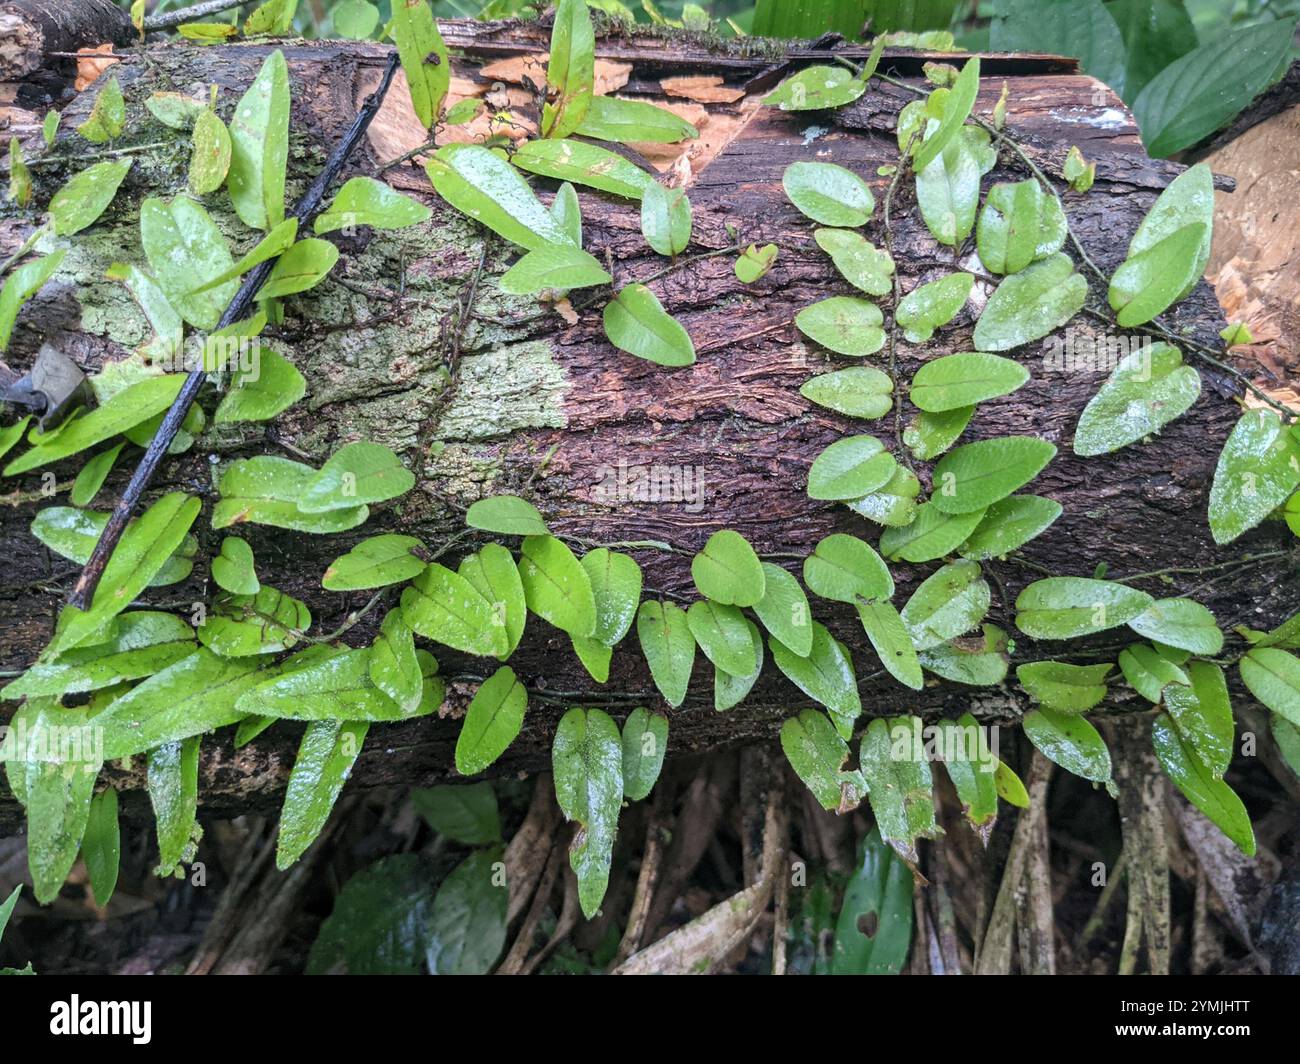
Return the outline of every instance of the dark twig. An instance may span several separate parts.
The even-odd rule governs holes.
[[[200,366],[190,372],[111,515],[68,600],[71,605],[85,609],[91,600],[108,562],[146,488],[168,450],[206,379],[206,371]],[[399,57],[394,53],[389,59],[379,86],[364,102],[350,127],[331,153],[322,169],[293,211],[302,228],[307,227],[320,209],[325,193],[336,178],[377,113],[398,67]],[[254,268],[246,277],[216,327],[222,329],[243,319],[250,313],[257,295],[277,260],[271,259]]]

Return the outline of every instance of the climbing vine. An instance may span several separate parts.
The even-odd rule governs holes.
[[[717,528],[690,563],[698,598],[684,606],[646,591],[633,550],[677,549],[657,543],[595,544],[553,533],[537,507],[513,494],[480,499],[464,515],[479,547],[444,563],[466,537],[434,545],[395,532],[369,536],[335,559],[320,578],[327,592],[371,594],[338,630],[316,634],[308,605],[271,585],[239,528],[248,523],[325,536],[354,529],[415,486],[416,477],[389,448],[362,439],[340,447],[320,467],[270,454],[232,460],[215,470],[210,526],[225,533],[208,571],[218,593],[186,615],[131,606],[144,592],[185,580],[200,561],[194,527],[206,509],[200,497],[176,490],[160,496],[126,527],[89,602],[65,608],[41,658],[0,692],[18,704],[1,750],[11,791],[28,809],[29,862],[38,900],[51,901],[82,853],[99,903],[112,894],[117,872],[117,792],[94,787],[103,763],[143,755],[158,825],[159,874],[172,874],[195,854],[200,743],[231,724],[241,747],[281,719],[307,723],[282,810],[277,864],[290,867],[320,833],[373,725],[437,713],[447,689],[427,642],[486,659],[455,743],[455,769],[466,778],[486,772],[520,735],[533,693],[508,664],[532,617],[563,633],[593,680],[608,683],[613,651],[634,633],[656,689],[670,708],[685,703],[698,649],[713,667],[716,710],[741,708],[768,661],[814,704],[784,723],[779,740],[792,767],[823,807],[843,813],[868,802],[882,842],[914,862],[917,839],[937,836],[930,765],[917,717],[872,720],[864,730],[855,658],[814,615],[812,599],[854,607],[884,676],[917,691],[932,677],[978,688],[1006,683],[1015,637],[989,620],[995,592],[980,563],[1011,557],[1062,516],[1059,502],[1026,490],[1058,454],[1055,445],[1031,435],[958,442],[985,403],[1023,388],[1030,373],[1012,354],[1084,313],[1155,340],[1122,360],[1084,410],[1073,437],[1075,455],[1092,458],[1148,442],[1199,397],[1198,359],[1226,370],[1215,351],[1190,341],[1160,317],[1194,288],[1209,256],[1214,188],[1204,165],[1185,171],[1156,199],[1113,276],[1100,272],[1071,230],[1058,181],[1084,195],[1096,170],[1074,149],[1057,179],[1036,164],[1005,127],[1006,91],[988,119],[976,113],[981,61],[927,65],[928,92],[878,72],[883,36],[864,65],[809,66],[783,81],[763,102],[789,112],[847,106],[883,82],[918,95],[898,115],[899,156],[880,207],[864,175],[815,159],[792,163],[782,181],[789,200],[815,226],[810,235],[851,289],[800,309],[794,324],[811,343],[844,360],[880,359],[811,376],[800,395],[857,423],[885,422],[888,440],[857,431],[830,444],[808,469],[808,497],[843,504],[880,534],[826,536],[794,572],[761,555],[735,530]],[[141,204],[139,243],[107,271],[137,302],[153,333],[130,357],[89,378],[94,405],[24,417],[0,431],[3,477],[20,477],[87,453],[65,506],[43,507],[30,530],[50,551],[84,565],[110,519],[92,506],[128,445],[147,446],[196,366],[212,385],[184,419],[171,453],[191,449],[211,425],[270,421],[305,397],[304,376],[261,335],[293,299],[329,276],[341,253],[327,235],[355,227],[398,228],[426,223],[431,210],[368,176],[347,180],[305,237],[285,207],[290,91],[287,63],[277,50],[238,102],[158,92],[143,103],[157,123],[190,139],[187,192]],[[775,265],[780,249],[746,242],[692,256],[690,198],[603,144],[684,141],[697,130],[662,107],[595,94],[593,25],[583,0],[561,0],[556,13],[538,138],[427,146],[427,172],[438,197],[522,251],[497,283],[509,295],[538,297],[542,314],[599,309],[611,345],[670,370],[696,362],[696,346],[647,283],[710,255],[734,255],[736,277],[754,285]],[[1284,750],[1300,746],[1300,614],[1268,632],[1239,628],[1231,651],[1210,610],[1188,598],[1160,599],[1104,572],[1044,575],[1015,598],[1014,625],[1025,637],[1060,644],[1109,630],[1129,641],[1112,660],[1083,665],[1055,659],[1019,663],[1014,676],[1036,705],[1022,720],[1026,737],[1057,765],[1114,792],[1109,750],[1087,715],[1122,683],[1155,707],[1154,752],[1175,786],[1247,854],[1255,843],[1246,809],[1224,780],[1235,732],[1226,669],[1267,706]],[[668,715],[636,705],[620,726],[604,709],[574,706],[560,719],[552,749],[557,802],[578,829],[570,854],[584,914],[595,915],[605,894],[622,805],[650,795],[670,740]],[[1244,412],[1218,460],[1207,517],[1216,542],[1229,543],[1281,510],[1300,533],[1300,435],[1295,412],[1272,401]],[[110,147],[48,199],[46,220],[9,263],[0,301],[0,351],[6,347],[20,308],[59,270],[70,241],[104,216],[134,164]],[[973,828],[987,836],[1000,800],[1027,805],[1025,786],[988,749],[974,716],[944,722],[944,764]],[[616,284],[612,264],[585,251],[578,185],[638,203],[645,242],[669,263],[642,282]],[[427,4],[396,5],[390,30],[425,129],[471,116],[459,105],[443,116],[450,60]],[[906,293],[896,267],[895,210],[910,188],[925,226],[951,260]],[[121,88],[111,78],[75,134],[47,121],[46,144],[69,159],[121,135],[127,118]],[[919,347],[977,306],[972,350],[929,359],[909,382],[899,378],[899,346]],[[250,237],[239,259],[205,205],[223,193]],[[269,263],[251,315],[218,328],[242,281]],[[492,871],[489,848],[469,856],[445,888],[471,893]],[[15,139],[10,145],[10,194],[20,207],[33,202],[33,178]],[[940,563],[898,607],[891,566]],[[380,624],[369,646],[346,646],[341,637],[372,614]],[[1023,181],[982,186],[999,160],[1025,171]],[[527,174],[560,183],[547,207]],[[1088,274],[1107,288],[1096,306]],[[904,427],[903,395],[919,413]],[[262,13],[271,33],[283,5]]]

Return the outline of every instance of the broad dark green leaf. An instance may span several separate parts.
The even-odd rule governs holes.
[[[1216,543],[1229,543],[1257,525],[1288,498],[1300,483],[1300,441],[1283,424],[1278,414],[1268,409],[1253,409],[1244,413],[1232,431],[1217,462],[1209,503],[1209,524]]]
[[[665,755],[669,731],[669,721],[661,714],[652,714],[644,707],[636,707],[625,720],[621,736],[623,795],[628,801],[640,801],[648,796],[659,776]]]
[[[1161,713],[1152,723],[1153,744],[1156,755],[1165,771],[1184,796],[1213,822],[1246,856],[1255,856],[1256,843],[1248,812],[1238,796],[1228,785],[1210,771],[1181,738],[1172,720]]]
[[[586,571],[563,542],[551,535],[530,535],[524,539],[518,566],[526,598],[528,609],[549,623],[573,636],[585,638],[593,635],[596,623],[596,609],[591,580]]]
[[[383,534],[363,540],[348,552],[333,561],[323,575],[322,584],[326,589],[336,591],[360,590],[400,583],[419,575],[427,563],[420,556],[424,549],[423,543],[416,537],[392,534]]]
[[[846,741],[852,737],[854,723],[861,713],[861,705],[854,668],[847,648],[832,636],[824,626],[813,620],[813,635],[811,648],[808,656],[799,656],[774,637],[768,641],[774,662],[785,676],[811,699],[826,707],[837,730]]]
[[[765,572],[753,548],[743,536],[733,530],[725,529],[712,534],[702,550],[692,559],[691,570],[695,585],[702,595],[716,602],[738,606],[753,606],[763,598],[765,591]]]
[[[859,498],[886,485],[892,479],[898,463],[877,437],[863,435],[842,438],[829,446],[815,459],[809,471],[807,492],[811,498],[821,500],[847,500]]]
[[[582,557],[581,563],[591,582],[596,610],[596,625],[591,638],[611,648],[621,641],[630,629],[635,617],[641,594],[642,578],[640,567],[632,557],[598,547]]]
[[[410,853],[385,857],[351,877],[340,892],[311,949],[306,968],[308,974],[395,975],[419,975],[434,937],[431,924],[436,876],[433,868],[421,855]]]
[[[871,219],[875,203],[870,187],[856,173],[832,163],[800,161],[789,165],[784,172],[782,180],[784,191],[796,208],[820,225],[852,229],[866,224]]]
[[[96,163],[77,174],[53,195],[48,208],[56,235],[69,236],[79,232],[93,224],[110,204],[132,164],[132,159]]]
[[[1295,22],[1283,20],[1241,28],[1204,44],[1168,65],[1151,79],[1134,101],[1132,108],[1140,126],[1146,150],[1154,157],[1165,157],[1195,144],[1226,124],[1269,85],[1288,50]]]
[[[256,77],[235,108],[230,121],[231,152],[228,185],[232,204],[241,221],[255,229],[269,230],[283,220],[290,108],[290,93],[287,64],[281,51],[277,49],[265,60]]]
[[[324,828],[334,805],[352,770],[370,726],[367,721],[348,721],[322,720],[309,723],[301,741],[288,782],[280,822],[276,856],[277,869],[285,870],[298,860]]]
[[[1015,603],[1017,628],[1035,639],[1068,639],[1103,631],[1129,622],[1153,605],[1156,600],[1143,591],[1110,581],[1073,577],[1049,577],[1030,584],[1019,595]]]
[[[526,141],[511,158],[515,166],[538,175],[594,188],[639,202],[647,187],[655,181],[651,175],[620,155],[594,144],[566,139]]]
[[[406,623],[420,635],[467,653],[485,656],[498,656],[505,653],[508,643],[507,628],[491,603],[465,577],[434,561],[402,592],[401,606]]]
[[[497,849],[473,853],[453,869],[441,885],[434,902],[430,923],[432,939],[427,956],[431,974],[455,976],[484,975],[490,972],[506,942],[509,890],[500,872],[501,852]]]
[[[595,916],[606,892],[619,814],[624,794],[621,737],[616,723],[601,710],[573,708],[561,719],[555,735],[552,764],[557,801],[566,818],[578,824],[570,850],[570,863],[578,879],[579,899],[583,913],[589,920]]]
[[[1070,256],[1059,252],[1032,264],[1023,270],[1004,279],[990,298],[976,326],[973,338],[975,347],[982,351],[1005,351],[1040,339],[1066,323],[1083,307],[1087,297],[1088,285],[1083,276],[1076,272]]]
[[[696,355],[693,343],[685,328],[666,312],[658,299],[649,288],[641,284],[630,284],[621,289],[615,298],[606,304],[603,313],[603,323],[606,336],[614,346],[636,356],[664,366],[678,367],[695,363]]]
[[[466,845],[490,845],[501,841],[502,831],[498,804],[493,784],[487,781],[469,784],[447,785],[413,789],[411,797],[414,807],[434,830],[454,841]]]
[[[670,706],[677,707],[684,701],[694,663],[696,643],[690,630],[687,613],[671,602],[645,601],[639,608],[636,621],[638,640],[656,686]]]
[[[1182,0],[1106,0],[1105,7],[1118,25],[1125,45],[1126,59],[1122,90],[1124,101],[1131,103],[1146,85],[1158,72],[1183,55],[1195,49],[1198,44],[1197,33]]]
[[[455,756],[457,771],[464,776],[476,775],[494,763],[516,738],[521,728],[527,707],[527,692],[510,667],[502,666],[481,685],[469,704],[456,745]]]
[[[311,289],[321,282],[337,262],[339,255],[339,248],[329,241],[313,238],[307,238],[296,242],[277,259],[268,278],[256,296],[261,304],[274,299],[279,299]]]
[[[1108,85],[1118,94],[1124,93],[1125,47],[1118,26],[1100,0],[1004,0],[990,27],[990,45],[993,51],[1049,53],[1077,57],[1084,71]]]
[[[800,331],[820,345],[836,353],[853,357],[863,357],[879,351],[885,344],[885,333],[882,328],[883,316],[879,308],[865,299],[847,296],[832,296],[803,308],[795,315],[795,322]]]
[[[934,468],[934,490],[931,501],[936,508],[947,513],[967,513],[983,509],[1008,496],[1035,478],[1057,453],[1056,446],[1038,437],[1017,436],[996,438],[963,445],[944,457]]]
[[[915,517],[908,525],[887,528],[881,535],[880,549],[890,560],[902,560],[916,563],[940,559],[952,553],[967,539],[983,520],[986,510],[977,510],[967,514],[947,514],[928,502],[916,508]]]
[[[914,864],[918,858],[915,842],[919,838],[933,838],[943,833],[936,823],[930,767],[925,757],[919,718],[897,717],[889,720],[878,718],[871,721],[861,742],[860,755],[861,770],[869,788],[868,797],[881,837],[905,860]]]
[[[859,863],[846,886],[835,933],[830,973],[840,975],[898,975],[905,965],[911,948],[913,921],[913,876],[911,870],[881,838],[878,828],[873,828],[861,843]]]
[[[997,795],[995,783],[996,759],[989,750],[985,731],[968,711],[956,721],[943,721],[938,724],[943,762],[960,800],[967,820],[987,846],[997,812]]]
[[[969,406],[1016,391],[1028,381],[1030,374],[1019,362],[993,354],[972,352],[947,355],[924,363],[913,377],[909,397],[918,409],[933,413],[941,413]]]
[[[457,210],[508,240],[528,250],[534,250],[549,244],[568,244],[572,242],[566,230],[539,201],[526,181],[510,163],[483,146],[470,144],[451,144],[440,148],[426,166],[427,173],[439,196]]]

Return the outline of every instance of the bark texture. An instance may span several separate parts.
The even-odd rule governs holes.
[[[102,43],[129,44],[135,31],[125,11],[111,0],[5,0],[0,6],[0,82],[19,81],[51,64],[60,65],[47,53],[72,51]]]
[[[879,527],[805,495],[806,470],[819,452],[846,432],[865,431],[893,442],[893,420],[856,424],[803,401],[800,384],[837,364],[800,338],[793,315],[818,298],[849,291],[780,187],[784,167],[798,159],[832,161],[854,169],[883,197],[888,181],[877,169],[898,161],[892,126],[907,94],[883,84],[841,112],[790,115],[757,106],[745,86],[780,78],[778,58],[690,40],[617,37],[601,41],[598,54],[631,66],[623,92],[663,100],[661,78],[714,73],[743,94],[728,103],[691,104],[703,136],[682,158],[654,157],[689,182],[695,221],[689,256],[750,241],[782,248],[774,270],[753,287],[736,280],[731,253],[692,261],[651,284],[695,340],[698,362],[673,371],[621,354],[604,340],[598,306],[582,307],[576,325],[499,292],[494,282],[516,253],[437,200],[419,166],[388,169],[391,184],[430,203],[434,219],[415,230],[347,236],[333,279],[295,304],[273,338],[309,380],[308,398],[273,423],[218,430],[165,467],[156,488],[213,494],[212,462],[269,451],[318,463],[340,444],[362,436],[394,446],[420,474],[418,489],[350,534],[318,538],[244,525],[264,581],[308,601],[321,631],[334,629],[369,597],[322,592],[318,579],[330,560],[378,530],[403,530],[436,546],[463,529],[463,508],[486,493],[515,492],[531,497],[557,532],[592,542],[662,539],[675,549],[636,551],[650,596],[691,599],[690,557],[717,528],[737,528],[763,553],[795,569],[822,536],[842,530],[876,541]],[[1050,372],[1036,344],[1014,352],[1033,376],[1017,394],[982,404],[964,439],[1032,433],[1057,443],[1061,453],[1028,490],[1058,499],[1065,515],[1016,560],[985,566],[997,590],[989,620],[1015,632],[1009,607],[1020,588],[1046,573],[1089,575],[1103,563],[1111,576],[1168,570],[1142,585],[1160,597],[1189,593],[1210,607],[1224,628],[1243,621],[1260,628],[1300,606],[1289,558],[1211,569],[1288,543],[1286,529],[1266,526],[1219,551],[1205,523],[1208,492],[1218,451],[1240,412],[1232,380],[1201,365],[1205,386],[1197,404],[1155,440],[1100,459],[1077,459],[1069,447],[1078,416],[1105,372]],[[224,116],[271,49],[259,44],[209,48],[153,47],[115,67],[133,115],[123,145],[167,143],[142,152],[106,221],[73,244],[58,279],[25,309],[9,353],[20,366],[49,335],[90,370],[148,339],[139,311],[102,270],[134,249],[140,199],[182,188],[189,145],[141,111],[148,92],[220,85]],[[1005,57],[991,62],[975,110],[988,113],[1009,81],[1008,128],[1050,173],[1075,143],[1099,168],[1095,189],[1065,198],[1071,223],[1103,270],[1115,268],[1145,210],[1180,167],[1147,159],[1123,104],[1061,61]],[[546,767],[555,720],[572,703],[661,707],[633,635],[616,652],[607,686],[588,679],[563,636],[535,618],[511,664],[532,692],[523,732],[495,768],[503,774]],[[35,477],[8,484],[1,502],[0,670],[26,667],[45,644],[75,567],[43,550],[26,529],[42,500]],[[372,44],[286,44],[294,95],[289,196],[301,190],[378,76],[386,51]],[[449,778],[460,713],[489,664],[434,647],[450,686],[441,717],[374,729],[353,774],[353,787]],[[986,720],[1016,721],[1028,704],[1018,688],[974,689],[936,682],[916,694],[885,678],[851,611],[815,600],[814,613],[854,650],[866,714],[950,715],[969,709]],[[766,740],[805,698],[770,665],[745,704],[723,715],[712,710],[712,670],[699,654],[688,703],[670,712],[672,755]],[[227,733],[206,741],[201,798],[214,815],[275,803],[296,749],[298,728],[284,723],[236,753]],[[587,249],[612,262],[619,284],[660,273],[666,263],[644,246],[636,205],[582,189]],[[450,23],[459,94],[503,92],[478,73],[484,61],[541,50],[544,28]],[[895,206],[894,247],[904,291],[955,268],[951,250],[936,246],[917,214],[908,183]],[[601,486],[657,467],[700,478],[702,507],[677,497],[609,499]],[[372,134],[372,159],[355,159],[359,173],[421,143],[396,92]],[[972,348],[969,308],[924,348],[899,344],[898,375],[905,382],[927,358]],[[1213,343],[1224,322],[1210,286],[1202,284],[1174,315],[1191,337]],[[206,562],[222,539],[199,519],[200,555],[191,581],[148,596],[180,608],[209,594]],[[68,164],[37,167],[41,202],[85,159],[72,133],[51,149]],[[894,566],[900,606],[937,564]],[[1081,653],[1110,659],[1131,640],[1118,630],[1093,639]],[[207,203],[242,248],[251,242],[219,192]],[[0,219],[0,251],[17,246],[32,220]],[[1048,658],[1064,648],[1017,638],[1017,660]],[[915,75],[924,56],[887,54],[884,68]],[[383,613],[377,609],[345,635],[363,646]],[[1023,178],[1006,152],[988,182]],[[127,481],[133,457],[111,476],[99,506]],[[1083,315],[1070,324],[1076,339],[1106,328]],[[119,774],[127,789],[140,787],[143,770]],[[866,234],[881,244],[879,210]]]

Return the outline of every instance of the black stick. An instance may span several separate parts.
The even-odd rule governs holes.
[[[70,604],[84,610],[92,598],[106,566],[131,517],[162,459],[166,454],[206,379],[206,371],[200,366],[189,373],[179,393],[165,416],[113,512],[68,598]],[[365,101],[342,139],[331,152],[323,168],[290,215],[299,219],[301,229],[309,225],[319,210],[326,192],[341,170],[377,113],[399,65],[399,58],[395,52],[389,59],[378,87]],[[258,265],[248,274],[218,322],[217,329],[224,328],[246,317],[254,304],[255,298],[273,268],[276,258]]]

